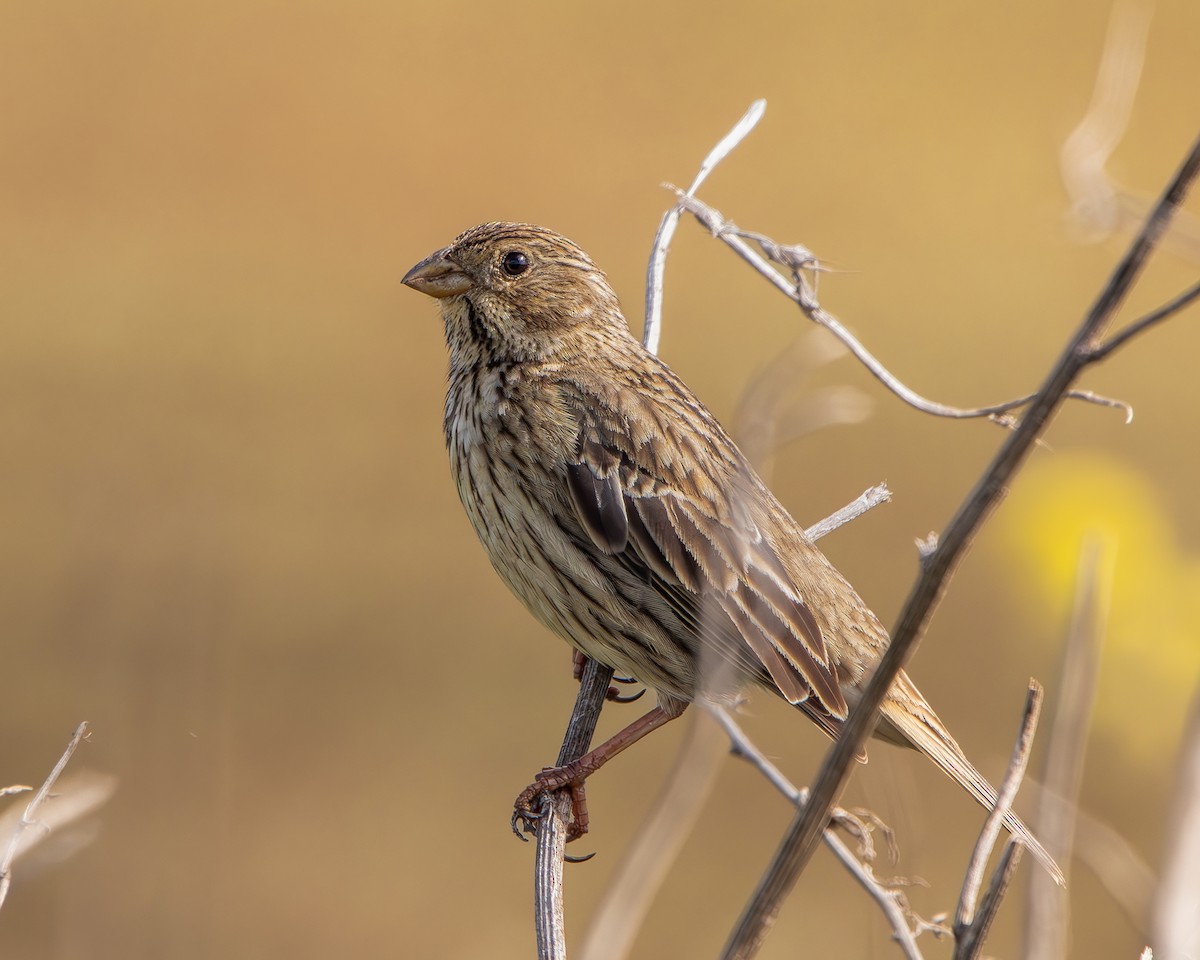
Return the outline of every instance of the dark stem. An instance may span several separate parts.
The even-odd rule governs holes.
[[[544,805],[537,832],[535,863],[535,926],[539,960],[566,960],[566,950],[563,905],[563,882],[564,854],[571,808],[569,791],[563,790],[553,794]],[[584,669],[577,698],[558,757],[557,766],[564,766],[588,752],[614,671],[589,658]]]

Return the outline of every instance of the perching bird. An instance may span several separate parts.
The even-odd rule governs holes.
[[[466,511],[498,574],[541,622],[589,657],[638,679],[656,692],[659,705],[573,765],[543,772],[517,802],[528,805],[537,792],[571,786],[579,795],[584,777],[640,737],[680,714],[699,691],[701,660],[730,664],[737,675],[780,693],[833,738],[889,642],[886,629],[773,495],[710,412],[669,368],[631,335],[607,278],[576,244],[540,226],[492,222],[474,227],[412,268],[402,282],[439,300],[451,359],[444,426],[454,480]],[[876,737],[917,748],[989,810],[996,796],[906,674],[901,671],[882,706]],[[1022,822],[1011,813],[1004,822],[1061,883],[1059,868]]]

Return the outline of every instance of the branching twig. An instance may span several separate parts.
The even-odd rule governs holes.
[[[892,373],[845,327],[819,304],[815,289],[804,276],[804,270],[816,266],[816,261],[806,248],[782,245],[759,234],[740,229],[715,209],[688,193],[669,186],[676,194],[679,203],[716,237],[722,240],[790,299],[795,302],[809,319],[828,330],[889,390],[910,406],[929,414],[952,419],[999,418],[1007,412],[1027,406],[1037,395],[1031,394],[997,404],[973,408],[955,407],[928,399],[907,386]],[[1067,391],[1067,397],[1123,410],[1127,423],[1132,420],[1133,410],[1126,402],[1085,391]],[[789,281],[771,266],[772,261],[790,269],[793,278]],[[757,244],[764,253],[756,252],[746,241],[747,237]]]
[[[753,956],[820,838],[831,807],[840,793],[854,758],[876,723],[876,714],[896,675],[909,658],[942,591],[981,523],[1001,499],[1007,486],[1079,375],[1094,359],[1092,350],[1132,285],[1200,171],[1200,139],[1192,147],[1140,233],[1066,347],[1017,428],[1008,435],[987,470],[949,524],[936,549],[929,555],[902,611],[891,642],[859,702],[855,705],[811,788],[810,800],[795,818],[772,863],[730,937],[722,956],[727,959]]]
[[[1099,362],[1128,341],[1153,326],[1169,318],[1200,298],[1200,283],[1197,283],[1161,307],[1133,322],[1093,350],[1091,355],[1094,362]]]
[[[654,241],[647,275],[645,324],[643,334],[643,345],[652,353],[657,353],[660,335],[663,294],[663,279],[666,257],[680,217],[681,205],[675,205],[664,215]],[[766,109],[766,100],[760,99],[753,102],[748,110],[733,128],[710,152],[701,164],[700,169],[685,195],[694,194],[715,168],[745,137],[758,123]]]
[[[975,960],[981,951],[1020,860],[1024,847],[1010,837],[1002,853],[981,904],[974,924],[968,928],[957,942],[953,956],[955,960]]]
[[[990,927],[1016,861],[1015,855],[1005,857],[995,875],[984,904],[977,914],[977,900],[986,866],[1023,778],[1032,746],[1043,697],[1043,689],[1037,681],[1031,679],[1020,729],[1008,769],[997,793],[997,798],[980,832],[969,863],[957,907],[953,926],[956,943],[954,960],[972,960],[977,954]]]
[[[45,801],[79,745],[86,738],[88,731],[88,724],[85,720],[78,725],[67,747],[50,773],[25,808],[20,820],[15,827],[9,837],[0,861],[0,907],[3,904],[11,883],[11,867],[22,846],[22,839],[26,830],[41,825],[36,817],[38,809]]]

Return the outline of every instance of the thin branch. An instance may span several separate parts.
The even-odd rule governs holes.
[[[1021,783],[1032,747],[1043,698],[1043,689],[1036,680],[1030,680],[1021,726],[1005,776],[997,792],[997,798],[981,829],[970,860],[957,906],[953,928],[962,953],[956,948],[955,960],[963,960],[971,955],[969,951],[978,934],[970,930],[974,926],[977,899],[986,867]]]
[[[537,830],[535,865],[535,926],[539,960],[566,960],[566,949],[562,893],[563,889],[562,873],[564,864],[564,853],[571,807],[569,791],[558,791],[543,807]],[[562,766],[582,756],[588,751],[613,674],[612,669],[590,658],[585,665],[579,691],[558,758],[557,765]]]
[[[829,331],[890,391],[910,406],[925,413],[950,419],[998,418],[1010,411],[1024,407],[1035,399],[1036,394],[1030,394],[997,404],[972,408],[960,408],[931,400],[911,389],[892,373],[839,321],[820,305],[814,288],[804,275],[804,270],[816,267],[818,262],[804,247],[782,245],[759,234],[742,230],[715,209],[697,198],[668,185],[678,198],[678,204],[689,212],[716,237],[724,242],[801,309],[808,318]],[[1132,409],[1123,401],[1098,395],[1091,391],[1072,391],[1065,395],[1070,398],[1124,410],[1127,424],[1132,418]],[[770,263],[779,263],[791,269],[792,280],[785,278]],[[746,242],[747,237],[763,249],[762,255]]]
[[[1090,536],[1081,547],[1074,605],[1059,672],[1058,703],[1042,769],[1043,789],[1038,792],[1037,813],[1033,821],[1037,834],[1056,861],[1068,872],[1074,842],[1076,819],[1086,749],[1087,733],[1090,728],[1100,661],[1100,650],[1110,598],[1114,549],[1111,544]],[[1066,955],[1069,905],[1065,890],[1053,886],[1045,875],[1037,871],[1027,887],[1024,950],[1025,960],[1056,960]]]
[[[853,501],[821,521],[807,528],[805,532],[809,539],[815,541],[873,508],[891,500],[891,493],[886,483],[880,483],[868,489]]]
[[[811,854],[849,773],[850,766],[876,722],[876,714],[895,677],[909,659],[946,584],[980,526],[996,505],[1074,382],[1091,361],[1087,350],[1102,334],[1139,274],[1200,170],[1200,142],[1196,141],[1156,206],[1154,212],[1073,335],[1019,425],[1009,433],[985,473],[959,509],[926,562],[904,606],[890,644],[824,762],[811,789],[810,800],[794,820],[775,857],[738,922],[722,955],[729,960],[753,956]]]
[[[1192,704],[1191,716],[1182,741],[1168,834],[1172,839],[1169,845],[1170,852],[1155,899],[1153,923],[1153,946],[1163,958],[1196,957],[1200,952],[1200,923],[1197,916],[1197,892],[1200,888],[1200,696]]]
[[[667,254],[680,217],[681,209],[677,204],[664,215],[656,235],[648,268],[646,290],[646,313],[642,344],[652,353],[657,353],[661,330],[663,291],[663,278]],[[766,110],[765,98],[753,102],[748,110],[731,130],[707,155],[686,194],[694,194],[715,168],[756,126]]]
[[[22,845],[22,838],[26,830],[41,824],[36,817],[38,809],[46,800],[55,784],[77,749],[88,733],[88,722],[84,721],[77,726],[67,747],[43,783],[26,806],[20,820],[10,835],[0,862],[0,908],[5,901],[11,882],[11,868]]]
[[[1158,309],[1135,321],[1100,345],[1093,349],[1092,358],[1095,363],[1101,361],[1129,340],[1155,325],[1169,318],[1200,298],[1200,281]]]
[[[962,937],[957,940],[953,960],[974,960],[979,955],[1020,860],[1024,847],[1010,838],[1006,844],[979,909],[975,922],[963,931]]]

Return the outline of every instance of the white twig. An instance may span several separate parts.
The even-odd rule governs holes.
[[[41,825],[36,816],[38,809],[45,801],[80,743],[86,738],[89,724],[85,721],[78,725],[67,747],[43,783],[26,806],[22,815],[9,837],[0,862],[0,907],[2,907],[11,883],[11,868],[18,854],[29,845],[23,839],[26,830]]]
[[[1192,713],[1182,745],[1169,834],[1173,839],[1168,848],[1170,852],[1155,901],[1153,923],[1153,945],[1163,958],[1200,956],[1200,850],[1200,696],[1193,703]]]
[[[655,238],[647,273],[645,324],[643,334],[643,345],[652,353],[657,353],[661,332],[663,281],[666,257],[681,214],[681,207],[677,204],[665,213]],[[753,102],[748,110],[731,130],[707,155],[686,194],[694,194],[715,168],[745,137],[758,123],[766,109],[765,98]]]

